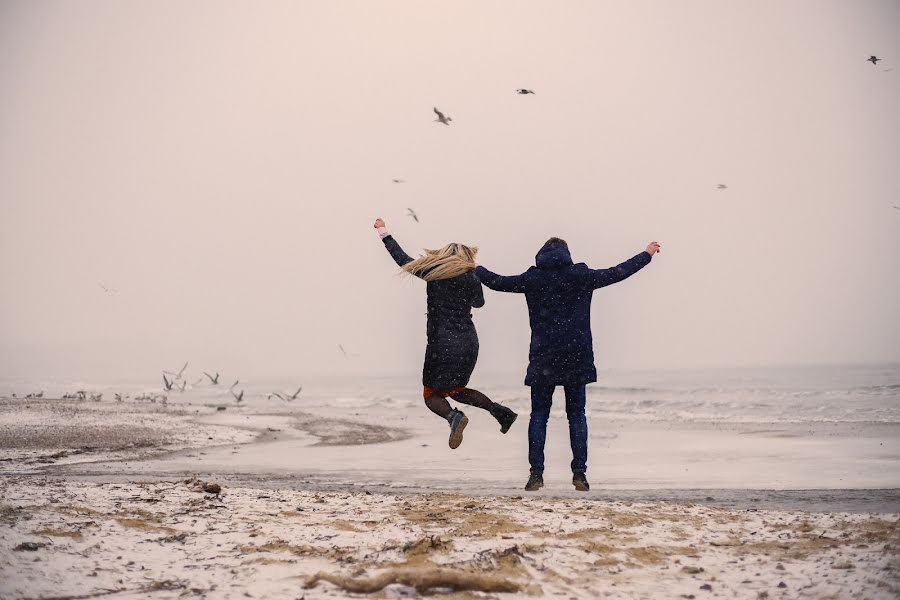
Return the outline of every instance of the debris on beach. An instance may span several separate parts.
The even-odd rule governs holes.
[[[22,551],[36,551],[48,545],[47,543],[39,542],[22,542],[13,548],[13,551],[21,552]]]
[[[487,573],[471,572],[449,567],[433,567],[429,568],[399,568],[389,569],[375,576],[358,578],[321,572],[307,578],[303,586],[307,589],[316,587],[320,581],[326,581],[352,593],[372,593],[380,591],[389,585],[399,584],[413,588],[419,593],[424,594],[433,589],[440,588],[459,592],[468,591],[507,593],[515,593],[521,590],[520,584],[503,577]]]
[[[183,480],[183,483],[189,487],[192,491],[219,495],[222,490],[221,486],[217,483],[207,482],[194,477]]]

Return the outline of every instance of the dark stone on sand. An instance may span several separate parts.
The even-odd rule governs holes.
[[[36,551],[48,545],[47,543],[39,542],[23,542],[13,548],[13,551]]]
[[[782,581],[776,586],[779,588],[785,588],[787,587],[786,583]]]
[[[224,411],[228,408],[225,406],[217,406],[216,410],[219,411]]]
[[[700,586],[700,589],[706,591],[712,591],[712,586],[709,584],[704,584]]]
[[[214,483],[207,483],[209,482],[203,484],[203,491],[207,493],[214,494],[218,494],[221,492],[221,488],[218,484]]]
[[[691,566],[682,566],[682,572],[689,574],[696,574],[700,573],[704,571],[703,567]]]
[[[784,565],[780,563],[775,566],[776,570],[779,570],[784,571],[785,569]]]

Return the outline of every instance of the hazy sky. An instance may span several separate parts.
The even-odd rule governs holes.
[[[900,198],[900,1],[423,2],[415,1],[177,2],[0,0],[0,376],[149,376],[182,363],[239,374],[420,373],[424,347],[425,285],[401,279],[370,225],[380,215],[409,253],[455,241],[481,246],[479,261],[498,273],[521,273],[548,236],[566,237],[575,259],[596,267],[614,266],[658,239],[663,253],[632,279],[596,293],[592,310],[598,367],[640,368],[900,360]],[[486,292],[486,307],[475,312],[482,352],[477,372],[524,375],[529,335],[524,297]],[[435,105],[454,118],[450,128],[433,122]],[[420,213],[421,224],[404,216],[408,206]],[[884,58],[876,67],[865,60],[872,53]],[[359,356],[343,359],[338,343]],[[519,86],[537,94],[517,96]]]

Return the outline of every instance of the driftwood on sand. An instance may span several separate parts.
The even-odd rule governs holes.
[[[507,593],[520,592],[520,585],[508,579],[487,573],[470,572],[457,569],[436,567],[426,568],[410,568],[406,567],[386,570],[374,576],[357,578],[320,572],[308,578],[303,586],[308,589],[314,587],[321,581],[329,582],[351,593],[371,593],[379,591],[389,585],[400,584],[415,588],[420,593],[425,594],[430,590],[438,588],[451,589],[455,591],[473,591]]]

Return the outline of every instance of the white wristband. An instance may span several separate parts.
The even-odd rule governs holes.
[[[386,227],[378,227],[376,229],[380,238],[383,239],[389,235],[391,235],[387,232]]]

